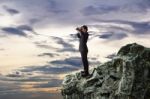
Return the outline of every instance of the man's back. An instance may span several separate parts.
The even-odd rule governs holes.
[[[84,51],[88,52],[87,42],[89,34],[88,35],[88,31],[87,33],[77,33],[77,35],[79,39],[80,43],[79,41],[80,44],[79,45],[79,51]]]

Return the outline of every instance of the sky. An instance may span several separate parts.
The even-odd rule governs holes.
[[[65,75],[77,72],[83,69],[80,54],[78,50],[79,41],[76,35],[77,31],[74,29],[82,25],[87,25],[89,28],[89,39],[87,44],[89,49],[88,56],[89,64],[90,68],[94,68],[100,64],[108,61],[112,59],[117,53],[121,46],[123,46],[129,43],[137,43],[145,46],[146,47],[150,47],[149,39],[150,37],[150,0],[0,0],[0,61],[0,99],[40,99],[44,97],[44,99],[62,99],[60,92],[61,84],[63,79]]]

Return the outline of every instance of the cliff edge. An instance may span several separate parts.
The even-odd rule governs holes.
[[[70,74],[65,77],[62,83],[62,94],[64,98],[65,99],[150,99],[150,48],[147,48],[141,45],[135,44],[137,43],[131,43],[133,44],[128,44],[120,49],[117,54],[112,60],[98,66],[90,71],[92,74],[92,76],[88,78],[82,77],[80,72],[74,74]]]

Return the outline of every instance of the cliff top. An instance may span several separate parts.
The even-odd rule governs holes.
[[[149,94],[150,92],[150,64],[150,48],[147,48],[141,45],[134,43],[130,44],[128,44],[124,46],[119,50],[117,54],[112,60],[105,63],[97,66],[97,68],[89,71],[93,74],[90,78],[86,78],[82,77],[80,72],[78,72],[74,74],[70,74],[65,77],[63,82],[62,85],[62,94],[64,97],[64,99],[129,99],[146,99],[150,98]]]

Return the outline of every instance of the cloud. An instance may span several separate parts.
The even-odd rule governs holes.
[[[34,31],[33,28],[27,25],[21,25],[17,27],[18,29],[23,30],[30,31]]]
[[[58,14],[59,15],[63,14],[67,14],[68,12],[68,10],[58,7],[59,6],[57,2],[53,0],[51,0],[48,7],[47,6],[47,11],[48,11],[57,15]]]
[[[132,27],[134,29],[129,29],[129,31],[133,33],[141,35],[139,34],[149,34],[150,30],[150,22],[149,21],[143,22],[136,22],[130,21],[116,20],[109,20],[111,21],[106,21],[108,22],[112,23],[111,22],[118,24],[122,25],[120,24],[127,25],[128,25]]]
[[[55,75],[68,73],[73,71],[77,71],[77,70],[81,69],[82,66],[81,57],[69,57],[69,58],[57,60],[54,60],[47,63],[47,65],[35,66],[26,66],[23,68],[19,69],[19,71],[23,74],[30,73],[35,73],[33,72],[38,73],[45,75],[43,74],[51,74]],[[89,58],[90,63],[93,65],[100,64],[100,62],[95,59],[97,58],[92,57],[94,58]],[[42,78],[44,77],[39,77],[39,79]],[[38,80],[38,77],[37,78]]]
[[[60,44],[64,47],[73,47],[73,45],[68,43],[69,42],[66,42],[63,38],[51,36],[52,39],[56,41],[56,43]]]
[[[5,33],[13,35],[17,35],[25,37],[27,36],[26,33],[16,28],[12,27],[5,27],[0,30],[6,31],[5,32]]]
[[[97,22],[93,20],[93,18],[104,19],[121,19],[132,20],[133,18],[134,17],[135,20],[139,20],[135,18],[137,18],[141,17],[141,20],[145,14],[149,13],[148,10],[150,7],[150,5],[149,0],[125,0],[127,1],[119,0],[114,0],[116,1],[108,0],[107,2],[104,0],[96,1],[98,0],[88,0],[90,1],[84,0],[78,0],[74,1],[64,0],[43,0],[45,1],[37,0],[29,0],[31,1],[25,0],[27,1],[22,0],[18,1],[12,0],[6,0],[4,1],[6,6],[14,9],[17,7],[21,13],[21,15],[19,21],[20,22],[28,23],[28,24],[36,26],[36,28],[40,28],[49,25],[47,26],[52,25],[57,26],[55,25],[64,26],[68,26],[72,25],[74,26],[80,24],[88,24],[92,22]],[[134,12],[136,15],[137,16],[133,15]],[[35,5],[30,5],[33,4]],[[80,2],[80,6],[79,4]]]
[[[10,8],[7,6],[3,6],[4,9],[11,15],[15,15],[21,13],[17,10],[12,8]]]
[[[0,38],[3,38],[7,37],[5,34],[0,34]]]
[[[46,56],[52,57],[56,56],[60,56],[58,54],[54,53],[43,53],[38,55],[39,57]]]
[[[24,75],[17,71],[16,72],[6,75],[8,77],[24,77]]]
[[[27,35],[25,31],[28,31],[32,33],[33,34],[38,35],[40,34],[36,33],[32,27],[28,25],[17,25],[19,26],[11,27],[2,27],[1,30],[8,34],[21,36],[26,37],[27,37]]]
[[[82,64],[81,59],[80,57],[71,57],[64,59],[60,60],[62,59],[58,60],[54,60],[49,62],[48,63],[47,65],[37,66],[26,66],[23,68],[22,68],[18,70],[24,74],[28,73],[37,72],[44,74],[61,74],[74,71],[79,70]]]
[[[62,95],[59,93],[50,93],[46,92],[48,93],[38,92],[34,92],[28,91],[30,92],[26,91],[21,91],[17,90],[19,91],[16,91],[12,92],[14,91],[7,93],[2,93],[0,96],[2,99],[43,99],[41,98],[48,99],[62,99]]]
[[[81,14],[82,12],[85,16],[92,15],[106,14],[113,11],[117,11],[118,9],[118,7],[114,6],[101,5],[97,6],[91,5],[89,6],[88,6],[81,10]]]
[[[15,83],[4,81],[2,82],[0,82],[0,98],[3,99],[43,99],[41,98],[48,99],[60,99],[62,98],[60,93],[52,93],[52,91],[43,92],[40,90],[40,86],[39,88],[30,88],[32,89],[22,87],[19,85],[17,84],[19,83]],[[50,90],[50,88],[45,88],[43,84],[43,86],[44,90]],[[27,85],[22,85],[25,86]],[[42,87],[42,84],[41,85]]]
[[[81,58],[79,57],[71,57],[67,58],[63,60],[57,60],[49,62],[49,63],[57,66],[58,65],[63,65],[61,66],[65,65],[63,66],[68,65],[75,67],[81,67],[82,63],[81,62]]]
[[[19,25],[17,28],[20,30],[25,31],[29,31],[36,35],[40,35],[39,34],[35,32],[35,31],[31,26],[27,25]]]
[[[150,22],[137,22],[123,21],[119,21],[122,23],[130,25],[134,28],[133,32],[137,34],[149,34],[150,30]]]
[[[56,60],[49,62],[51,64],[57,67],[58,65],[58,67],[61,66],[66,66],[73,67],[74,69],[74,67],[79,69],[80,67],[81,69],[82,65],[81,57],[70,57],[68,58],[67,58],[63,60]],[[89,58],[90,63],[94,64],[95,62],[97,64],[101,62],[95,61],[97,60],[92,61],[92,58]],[[90,62],[90,60],[91,60],[91,61]]]
[[[64,51],[71,52],[77,52],[77,51],[74,47],[74,45],[70,43],[63,38],[51,36],[52,39],[58,44],[62,45],[63,47],[63,48],[56,51],[61,52],[66,52]]]
[[[15,10],[16,6],[17,8],[21,12],[20,17],[21,18],[17,19],[20,23],[23,22],[21,23],[26,23],[32,25],[36,23],[37,24],[41,27],[47,25],[49,23],[53,23],[54,25],[56,21],[60,22],[60,24],[64,16],[66,16],[68,12],[68,9],[64,8],[60,2],[62,1],[56,0],[43,0],[45,1],[37,0],[33,0],[27,1],[29,0],[24,1],[20,0],[22,1],[18,1],[16,2],[15,0],[9,1],[11,0],[5,0],[7,1],[3,1],[7,7],[7,11],[9,6],[9,13],[10,11],[10,5],[12,9],[13,8],[12,10],[11,8],[11,13],[15,14],[15,11],[17,14],[17,10]],[[35,4],[33,5],[30,4]]]
[[[62,82],[62,80],[58,79],[51,79],[48,83],[44,84],[46,83],[42,84],[39,84],[34,86],[34,88],[46,88],[53,87],[57,87],[61,86]]]
[[[52,85],[53,86],[60,86],[61,82],[62,81],[56,78],[57,77],[53,78],[50,78],[50,76],[47,77],[44,75],[40,77],[41,76],[30,77],[32,78],[24,77],[18,77],[20,78],[14,77],[9,77],[0,75],[0,98],[9,99],[39,99],[43,98],[46,99],[61,99],[61,97],[60,93],[57,93],[59,92],[53,94],[52,92],[54,91],[49,91]],[[32,86],[31,88],[25,87],[23,86]],[[44,81],[44,80],[46,77],[47,79]],[[45,82],[42,83],[40,82],[43,81]],[[45,93],[45,90],[49,90],[47,91]],[[35,83],[35,84],[33,83],[34,81]],[[53,89],[56,90],[58,89]],[[44,89],[44,93],[43,91]],[[39,82],[41,83],[38,83]]]
[[[0,48],[0,51],[4,51],[5,49],[4,48]]]
[[[54,45],[46,44],[46,41],[37,41],[33,43],[38,47],[46,49],[58,50],[59,49],[53,46]]]
[[[30,76],[32,77],[26,76],[22,76],[24,77],[18,76],[20,77],[16,76],[12,76],[6,75],[6,77],[1,80],[5,81],[18,83],[18,85],[21,85],[26,82],[39,82],[48,81],[52,78],[49,77],[48,79],[48,77],[40,76]]]
[[[150,8],[150,2],[147,0],[136,0],[128,1],[130,0],[125,1],[121,0],[111,1],[109,0],[106,2],[103,0],[99,1],[95,2],[97,3],[91,4],[90,4],[82,9],[81,12],[83,15],[87,16],[94,15],[98,15],[109,14],[111,12],[120,12],[120,15],[122,11],[122,14],[126,12],[127,13],[147,13],[149,8]]]
[[[46,10],[50,12],[50,13],[59,14],[64,14],[68,12],[68,10],[61,8],[59,6],[58,2],[54,0],[50,0],[52,1],[47,1],[45,3],[47,2],[47,5]],[[39,0],[38,2],[40,2]]]
[[[26,69],[24,72],[24,69],[18,69],[17,73],[18,72],[21,74],[12,73],[5,75],[0,75],[1,76],[0,79],[2,81],[10,82],[14,82],[15,83],[19,86],[25,84],[23,83],[29,82],[27,83],[36,82],[34,83],[42,82],[42,83],[50,81],[54,79],[56,79],[60,80],[60,79],[57,74],[56,76],[51,74],[52,73],[48,74],[49,73],[45,74],[47,73],[41,73],[37,71],[28,72]],[[0,83],[1,85],[1,82]]]
[[[50,40],[39,41],[34,42],[35,45],[41,48],[49,49],[54,50],[59,53],[62,52],[77,52],[76,47],[75,49],[73,43],[67,40],[63,37],[49,36],[47,36],[49,39]],[[51,42],[48,41],[51,40],[49,41],[53,41],[54,44],[56,44],[60,45],[62,48],[55,47],[54,45],[53,46]],[[45,36],[46,35],[38,34],[41,36]]]
[[[112,40],[119,40],[127,37],[127,34],[123,33],[116,33],[118,32],[114,33],[116,32],[113,32],[109,33],[104,33],[98,37],[100,38]]]
[[[69,72],[74,71],[79,69],[73,68],[70,66],[66,66],[58,64],[60,65],[58,66],[55,65],[55,67],[53,67],[49,65],[42,66],[38,66],[34,67],[36,66],[31,66],[21,70],[19,71],[23,72],[39,72],[45,74],[60,74]]]
[[[36,18],[33,18],[29,19],[29,24],[32,25],[33,25],[41,21],[41,19]]]
[[[111,40],[109,41],[114,40],[121,40],[130,36],[142,36],[149,35],[150,31],[150,23],[149,21],[143,22],[126,21],[120,20],[98,20],[100,21],[96,20],[101,24],[89,25],[89,27],[94,28],[95,28],[99,31],[94,33],[92,33],[92,38],[90,39],[96,38],[94,37],[98,37],[102,39]],[[103,31],[104,29],[104,33]]]
[[[100,38],[104,38],[105,39],[109,38],[114,34],[110,33],[105,34],[101,35],[100,34]]]

